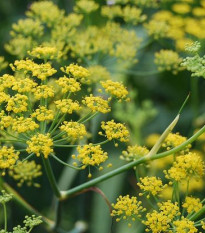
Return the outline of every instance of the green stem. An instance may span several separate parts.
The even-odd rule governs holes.
[[[57,124],[55,126],[50,133],[51,136],[62,122],[64,119],[66,115],[65,113],[59,120]]]
[[[75,144],[71,145],[73,144],[70,145],[56,144],[55,143],[60,141],[58,140],[56,141],[54,141],[54,145],[56,147],[78,147],[79,145],[78,144],[74,145]],[[104,141],[98,143],[92,144],[94,146],[106,144],[106,143],[110,141],[108,139]],[[82,144],[81,146],[83,146]]]
[[[61,191],[61,198],[64,199],[68,198],[71,195],[82,190],[93,186],[99,183],[124,172],[138,165],[146,162],[149,160],[154,160],[162,158],[177,152],[181,150],[188,145],[194,141],[202,134],[205,132],[205,126],[203,126],[200,130],[186,141],[180,145],[168,151],[150,156],[149,157],[145,156],[127,164],[110,172],[103,175],[85,183],[66,191]]]
[[[92,115],[81,122],[79,122],[83,124],[88,121],[94,117],[98,114],[100,113],[98,112],[96,112],[93,114]]]
[[[69,164],[68,164],[60,159],[56,156],[53,154],[52,153],[52,157],[57,161],[65,166],[69,167],[76,170],[83,170],[81,168],[73,166]]]
[[[4,229],[6,233],[7,231],[7,215],[6,204],[4,203],[2,203],[4,212]]]
[[[26,143],[26,141],[25,140],[21,140],[17,139],[19,140],[7,139],[0,139],[0,142],[21,142]]]
[[[199,218],[199,217],[205,213],[205,206],[203,206],[198,212],[192,215],[189,219],[189,220],[194,221]]]
[[[49,158],[46,159],[42,156],[43,163],[46,171],[47,175],[48,178],[52,189],[57,198],[60,198],[61,196],[61,194],[57,186],[56,181],[54,176],[53,171],[50,164],[49,159]]]

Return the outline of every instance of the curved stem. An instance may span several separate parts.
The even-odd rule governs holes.
[[[47,175],[48,178],[52,189],[56,197],[59,198],[61,197],[61,195],[60,191],[57,186],[56,181],[54,176],[53,171],[52,169],[48,158],[46,159],[42,156],[43,163],[46,171]]]
[[[94,179],[78,186],[66,191],[61,191],[61,199],[66,199],[70,197],[70,195],[71,195],[82,190],[93,186],[112,177],[117,175],[130,169],[138,165],[146,162],[150,160],[154,160],[162,158],[177,152],[181,150],[189,144],[196,140],[199,136],[205,132],[205,126],[203,126],[200,130],[186,141],[180,145],[168,151],[157,154],[147,157],[145,156],[139,159],[129,163],[123,166],[112,171]]]
[[[53,154],[52,153],[52,157],[57,161],[65,166],[69,167],[76,170],[82,170],[82,169],[71,165],[63,161]]]

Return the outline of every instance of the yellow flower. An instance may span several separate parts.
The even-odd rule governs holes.
[[[90,72],[85,68],[81,66],[73,64],[69,64],[71,65],[64,67],[66,68],[62,67],[61,70],[64,72],[69,75],[69,76],[74,78],[78,80],[83,83],[88,83],[90,82],[88,78],[89,78],[90,74]]]
[[[63,125],[60,126],[60,130],[66,132],[68,137],[70,137],[71,142],[72,141],[75,141],[77,139],[81,139],[87,134],[86,129],[84,125],[84,124],[79,123],[77,122],[71,121],[69,122],[65,121],[64,120]]]
[[[16,60],[12,66],[12,64],[10,65],[13,71],[23,71],[24,74],[30,73],[31,71],[32,75],[32,76],[36,77],[41,80],[45,80],[47,77],[51,76],[57,72],[58,71],[53,68],[52,67],[50,63],[46,63],[38,64],[32,61],[32,60],[27,59],[25,60]]]
[[[20,34],[26,37],[31,37],[35,38],[40,37],[43,35],[43,31],[44,29],[40,21],[39,20],[35,20],[28,18],[25,19],[21,20],[23,19],[18,20],[18,22],[12,25],[12,31],[10,33],[12,37],[15,37],[19,35]]]
[[[73,111],[79,111],[81,108],[78,102],[77,101],[73,101],[70,99],[61,99],[63,100],[59,100],[55,101],[55,104],[57,109],[60,109],[61,112],[64,113],[72,114]]]
[[[78,155],[72,155],[72,159],[76,159],[81,162],[82,166],[83,170],[84,169],[88,166],[100,166],[99,168],[101,171],[102,167],[101,164],[105,162],[108,158],[108,156],[107,152],[104,152],[101,147],[100,145],[93,145],[91,142],[90,144],[82,146],[79,146],[77,147]],[[90,171],[88,177],[91,177]],[[75,161],[73,164],[76,165]]]
[[[122,99],[128,100],[127,98],[128,92],[127,90],[122,83],[118,82],[114,82],[110,80],[106,80],[108,81],[102,81],[100,82],[103,87],[104,89],[105,87],[106,92],[107,92],[120,100],[124,100]]]
[[[57,80],[56,81],[57,84],[62,87],[62,93],[73,92],[71,93],[76,92],[77,92],[81,90],[81,86],[79,82],[78,82],[73,78],[68,78],[65,76],[63,77],[61,77]]]
[[[42,98],[47,99],[49,97],[54,97],[54,90],[51,86],[45,85],[42,85],[38,86],[35,90],[34,95],[36,100],[40,100]]]
[[[41,46],[33,48],[33,50],[28,52],[29,55],[35,58],[47,60],[50,60],[59,59],[62,55],[61,51],[57,50],[57,48],[55,47],[44,46]]]
[[[9,95],[2,91],[0,91],[0,104],[1,104],[8,101],[10,97]]]
[[[47,24],[48,27],[51,27],[58,23],[63,17],[64,15],[64,11],[59,9],[52,1],[42,1],[38,2],[35,2],[29,7],[29,11],[25,12],[28,17],[38,19],[43,23]]]
[[[145,30],[146,28],[149,35],[154,37],[154,39],[159,40],[157,39],[164,38],[168,37],[169,26],[166,22],[158,20],[153,19],[148,22],[150,23],[144,24]]]
[[[53,147],[53,141],[50,137],[50,134],[41,134],[39,133],[30,138],[30,140],[26,142],[28,146],[26,150],[29,153],[34,153],[37,155],[35,156],[40,156],[41,153],[45,158],[48,158],[48,155],[53,152],[52,145]]]
[[[127,151],[123,151],[121,156],[119,157],[122,159],[127,161],[131,161],[139,159],[139,158],[144,156],[148,154],[149,152],[149,150],[145,147],[140,146],[136,145],[134,146],[128,146]]]
[[[199,198],[187,197],[186,197],[185,201],[182,206],[186,209],[188,213],[191,213],[192,211],[194,212],[198,212],[202,207],[203,206],[202,203],[201,203]]]
[[[31,117],[34,117],[39,121],[53,120],[54,116],[54,115],[53,111],[48,109],[44,106],[38,106],[40,107],[36,109],[34,113],[31,114]]]
[[[20,187],[25,183],[29,186],[33,185],[33,186],[37,187],[41,186],[37,183],[34,183],[33,180],[42,175],[41,166],[41,165],[36,164],[35,161],[25,161],[23,162],[19,162],[9,171],[9,175],[19,183],[16,184]]]
[[[152,233],[167,232],[168,232],[169,227],[170,227],[169,223],[171,222],[171,219],[170,219],[165,215],[161,212],[157,212],[155,209],[152,213],[147,213],[146,215],[146,219],[148,220],[141,222],[147,226],[145,227],[147,227],[145,231],[147,232],[151,231]]]
[[[82,101],[82,103],[92,110],[93,112],[97,112],[106,113],[110,112],[111,110],[108,104],[108,101],[103,99],[102,97],[98,96],[93,96],[92,94],[89,96],[85,97]]]
[[[204,172],[204,163],[201,158],[200,156],[195,153],[190,152],[190,153],[176,157],[176,161],[174,162],[172,167],[169,170],[165,171],[164,172],[166,176],[167,179],[169,179],[181,182],[183,180],[190,180],[191,178],[195,178],[197,179],[203,176]]]
[[[129,132],[125,126],[124,124],[119,123],[115,123],[114,120],[110,120],[112,121],[105,122],[101,122],[101,127],[105,132],[106,137],[110,140],[116,139],[122,142],[127,142],[129,137]],[[103,133],[101,132],[98,133],[101,135],[103,135]]]
[[[155,59],[154,61],[157,66],[159,71],[170,71],[174,74],[176,74],[180,71],[184,69],[180,64],[181,64],[182,60],[177,53],[171,50],[160,50],[159,52],[155,53]]]
[[[28,78],[23,78],[25,79],[19,79],[14,81],[12,88],[12,90],[18,91],[20,93],[26,93],[33,92],[35,87],[37,86],[37,83],[32,80]]]
[[[186,14],[190,12],[191,11],[191,7],[187,4],[179,3],[177,3],[173,5],[172,8],[174,12],[181,14]]]
[[[0,129],[3,130],[6,128],[7,128],[12,124],[13,120],[11,116],[7,116],[4,111],[3,109],[0,113]]]
[[[151,193],[154,196],[156,196],[160,194],[167,185],[163,185],[162,181],[161,179],[154,176],[152,177],[146,177],[142,178],[141,176],[140,180],[141,181],[137,183],[137,184],[143,192],[139,195],[143,195],[143,193],[147,194],[147,198],[149,198]]]
[[[15,81],[15,77],[11,75],[5,74],[1,77],[0,78],[0,91],[4,91],[4,89],[9,88],[11,88],[13,84]]]
[[[193,233],[198,232],[197,228],[194,226],[194,222],[189,220],[189,219],[182,217],[182,219],[181,220],[177,220],[173,222],[173,224],[176,228],[176,233]]]
[[[77,1],[75,6],[74,7],[74,11],[78,13],[85,13],[87,14],[97,10],[99,7],[99,3],[98,5],[95,1],[89,0],[81,0]]]
[[[35,130],[35,129],[39,128],[39,125],[32,120],[32,118],[29,118],[20,117],[13,119],[12,126],[12,130],[18,132],[18,133],[22,133]]]
[[[0,169],[4,169],[13,167],[14,163],[15,164],[19,157],[19,152],[15,152],[14,148],[12,147],[10,147],[4,146],[0,148]],[[3,175],[6,173],[4,172],[1,174]]]
[[[172,149],[180,145],[186,141],[187,139],[187,138],[182,136],[178,133],[174,134],[175,133],[170,133],[167,137],[162,145],[162,147],[166,148],[168,150]],[[191,144],[190,144],[187,146],[181,151],[178,153],[183,154],[189,152],[190,147],[191,149]]]
[[[169,200],[161,203],[159,203],[157,204],[159,208],[159,209],[163,215],[165,215],[168,219],[172,220],[173,219],[178,215],[180,215],[178,203],[177,202],[173,203]]]
[[[5,45],[5,49],[11,54],[18,57],[18,58],[22,59],[27,55],[27,51],[28,51],[33,48],[33,47],[37,45],[37,42],[30,37],[25,37],[21,35],[18,35],[12,39],[6,44]]]
[[[8,103],[6,109],[8,111],[13,111],[15,113],[19,113],[27,111],[27,107],[28,105],[27,100],[28,102],[28,97],[25,95],[17,94],[13,96],[8,100]]]
[[[141,206],[142,202],[137,200],[137,197],[131,197],[128,195],[124,196],[119,196],[117,199],[117,200],[116,204],[112,204],[113,209],[111,213],[111,216],[115,216],[117,217],[116,221],[119,222],[121,219],[126,220],[130,220],[135,221],[139,216],[139,218],[141,217],[141,213],[145,211],[146,209]],[[131,223],[128,223],[128,226],[131,226]]]

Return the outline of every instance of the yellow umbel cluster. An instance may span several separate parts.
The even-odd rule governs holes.
[[[77,0],[75,7],[74,6],[74,11],[78,13],[83,13],[87,14],[97,10],[99,7],[99,3],[98,5],[95,1],[89,0],[79,0],[78,2]]]
[[[49,27],[53,26],[63,17],[64,13],[64,11],[60,10],[53,2],[49,1],[41,1],[39,2],[35,2],[30,6],[29,11],[25,12],[27,13],[25,14],[31,18],[39,19],[42,23],[44,23]],[[45,10],[46,9],[48,10]]]
[[[127,150],[122,152],[122,156],[121,154],[120,159],[126,160],[127,161],[131,161],[139,159],[139,158],[144,156],[148,154],[149,152],[149,150],[145,147],[140,146],[136,145],[134,146],[128,146]]]
[[[42,175],[41,166],[41,165],[36,164],[35,161],[26,161],[22,162],[18,162],[14,168],[10,169],[9,174],[15,180],[19,183],[16,184],[20,187],[25,183],[29,186],[33,185],[33,186],[37,187],[41,186],[37,183],[33,183],[35,182],[33,180]]]
[[[16,152],[13,147],[10,147],[4,146],[0,148],[0,169],[3,169],[4,170],[8,168],[12,168],[14,164],[15,164],[19,157],[19,152]],[[5,172],[3,172],[2,175],[5,175]]]
[[[42,98],[47,99],[49,97],[54,97],[54,91],[53,87],[46,85],[41,85],[37,87],[34,93],[34,96],[36,100],[40,100]]]
[[[13,87],[12,86],[15,81],[15,77],[11,75],[5,74],[1,77],[0,78],[0,91],[3,91],[7,88]]]
[[[151,231],[152,233],[167,232],[171,233],[172,231],[169,230],[170,226],[170,225],[175,217],[180,215],[179,208],[177,204],[178,203],[171,203],[171,201],[165,201],[167,202],[158,203],[159,209],[159,211],[154,210],[150,213],[147,213],[146,216],[146,220],[141,222],[147,226],[145,227],[147,227],[145,231],[147,232]]]
[[[127,98],[128,92],[126,88],[125,88],[123,84],[119,82],[116,82],[109,80],[105,81],[102,81],[100,82],[103,87],[104,89],[105,87],[105,91],[111,95],[115,97],[121,101],[122,100],[130,100]]]
[[[65,76],[63,77],[61,77],[57,80],[56,81],[57,84],[62,87],[62,93],[72,92],[71,93],[77,92],[81,90],[81,86],[79,82],[75,81],[77,80],[73,78],[69,78]]]
[[[53,148],[52,150],[53,144],[53,140],[51,139],[49,134],[46,134],[46,135],[38,133],[38,134],[33,136],[30,140],[26,142],[28,146],[26,150],[29,153],[34,153],[37,155],[35,156],[40,156],[41,153],[45,158],[48,158],[48,155],[53,152]]]
[[[202,207],[203,206],[199,198],[190,197],[186,197],[185,201],[182,206],[187,210],[187,213],[191,213],[192,211],[194,212],[198,212]]]
[[[88,107],[88,108],[92,110],[92,112],[96,112],[107,113],[111,111],[111,109],[108,104],[108,100],[106,100],[99,96],[93,96],[92,94],[89,96],[85,97],[82,101],[82,103]]]
[[[112,121],[105,122],[101,122],[101,127],[105,132],[105,136],[106,136],[108,140],[119,140],[121,142],[127,142],[129,137],[129,132],[125,126],[124,124],[114,122],[114,120],[110,120]],[[98,133],[101,135],[103,135],[103,133],[101,132]]]
[[[69,138],[69,140],[74,141],[78,139],[82,139],[87,133],[86,130],[85,125],[77,122],[71,121],[69,122],[65,121],[64,120],[63,125],[60,126],[60,130],[61,130],[67,133],[67,135]]]
[[[22,78],[24,79],[19,78],[21,79],[16,79],[13,83],[12,90],[18,91],[18,93],[25,93],[34,92],[35,90],[36,85],[37,87],[37,83],[32,80],[28,78]]]
[[[117,200],[116,204],[112,204],[113,209],[111,215],[111,216],[115,216],[117,217],[116,220],[118,222],[123,219],[124,220],[126,220],[135,221],[136,219],[141,217],[141,213],[145,211],[146,209],[141,206],[142,202],[137,200],[137,198],[135,197],[131,197],[128,195],[124,196],[119,196],[117,199]],[[131,227],[131,223],[128,223],[128,226]]]
[[[150,198],[150,195],[156,196],[160,195],[160,194],[167,185],[163,185],[162,181],[161,179],[154,176],[152,177],[148,177],[140,178],[140,182],[137,183],[137,184],[143,192],[144,193],[140,193],[140,195],[146,194],[146,197],[149,198]]]
[[[181,220],[177,220],[173,222],[173,224],[176,230],[176,233],[185,233],[189,232],[190,233],[194,233],[198,232],[198,229],[194,226],[194,222],[189,220],[189,219],[182,217],[182,219]]]
[[[4,110],[3,109],[0,113],[0,129],[3,130],[6,128],[7,128],[11,125],[12,121],[13,120],[11,116],[6,115]]]
[[[165,140],[162,145],[162,147],[166,148],[168,150],[172,149],[182,144],[183,143],[187,140],[187,138],[182,136],[178,133],[170,133]],[[184,149],[177,153],[183,154],[190,151],[188,150],[191,148],[191,144],[190,144],[184,148]]]
[[[82,168],[84,169],[88,166],[98,166],[100,165],[108,159],[108,155],[107,152],[104,152],[101,147],[100,145],[94,145],[90,143],[90,144],[83,146],[79,146],[78,145],[77,150],[79,154],[76,156],[77,155],[72,155],[72,159],[76,159],[82,163]],[[75,162],[72,164],[76,166],[78,164]],[[99,168],[101,171],[103,167],[101,166]],[[91,177],[91,173],[89,173],[88,177]]]
[[[4,103],[8,101],[10,97],[9,95],[2,91],[1,93],[0,91],[0,104]]]
[[[29,73],[31,72],[34,77],[36,77],[41,80],[44,80],[56,73],[58,71],[53,68],[52,67],[50,63],[46,63],[38,64],[29,59],[25,59],[27,60],[16,60],[12,66],[12,64],[10,65],[13,71],[21,71],[25,74]]]
[[[13,111],[15,113],[19,113],[27,111],[28,101],[28,97],[26,95],[22,95],[17,93],[17,94],[9,98],[8,103],[6,109],[8,111]]]
[[[155,53],[155,59],[154,61],[157,66],[158,66],[158,70],[161,72],[162,71],[170,71],[174,74],[176,74],[180,71],[184,69],[181,65],[182,60],[183,59],[179,57],[178,53],[175,52],[171,50],[160,50],[159,52]]]
[[[56,47],[42,46],[38,46],[40,47],[36,47],[30,52],[29,50],[28,54],[33,57],[36,58],[46,60],[50,60],[59,59],[62,55],[61,51],[59,51]]]
[[[31,119],[33,118],[29,118],[20,117],[13,119],[12,124],[12,130],[19,133],[22,133],[35,130],[35,129],[39,128],[39,126],[36,122]]]
[[[172,180],[180,182],[184,180],[189,180],[192,178],[198,179],[199,178],[203,176],[204,172],[204,163],[200,156],[195,153],[190,152],[190,153],[176,157],[176,161],[174,162],[172,167],[169,170],[165,171],[164,172],[166,176],[166,178]]]
[[[48,109],[44,106],[39,106],[39,108],[34,111],[35,112],[30,115],[35,118],[39,121],[42,122],[40,121],[53,120],[54,116],[54,112],[53,111]]]
[[[81,66],[73,64],[72,64],[68,66],[67,65],[64,69],[63,67],[60,69],[71,77],[75,78],[76,79],[83,83],[88,83],[89,81],[90,72],[85,68]]]
[[[72,111],[78,111],[82,108],[81,107],[78,102],[79,101],[72,101],[72,99],[61,99],[63,100],[59,100],[55,101],[56,108],[60,110],[62,113],[66,113],[71,114],[74,112]]]

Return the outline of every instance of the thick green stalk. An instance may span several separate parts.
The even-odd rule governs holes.
[[[47,174],[48,179],[50,183],[52,189],[54,193],[57,198],[60,198],[61,196],[60,190],[59,190],[54,176],[53,171],[50,164],[49,159],[49,158],[46,159],[42,156],[43,163]]]
[[[181,150],[189,144],[196,140],[199,136],[205,132],[205,126],[203,126],[200,130],[186,141],[177,147],[174,148],[168,151],[150,156],[148,157],[146,156],[132,162],[103,175],[85,183],[66,191],[61,191],[61,199],[66,199],[73,194],[82,190],[93,186],[112,177],[117,175],[130,169],[138,165],[146,162],[150,160],[154,160],[162,158],[177,152]]]
[[[6,233],[7,231],[7,215],[6,204],[5,203],[1,204],[3,205],[4,217],[4,229]]]

